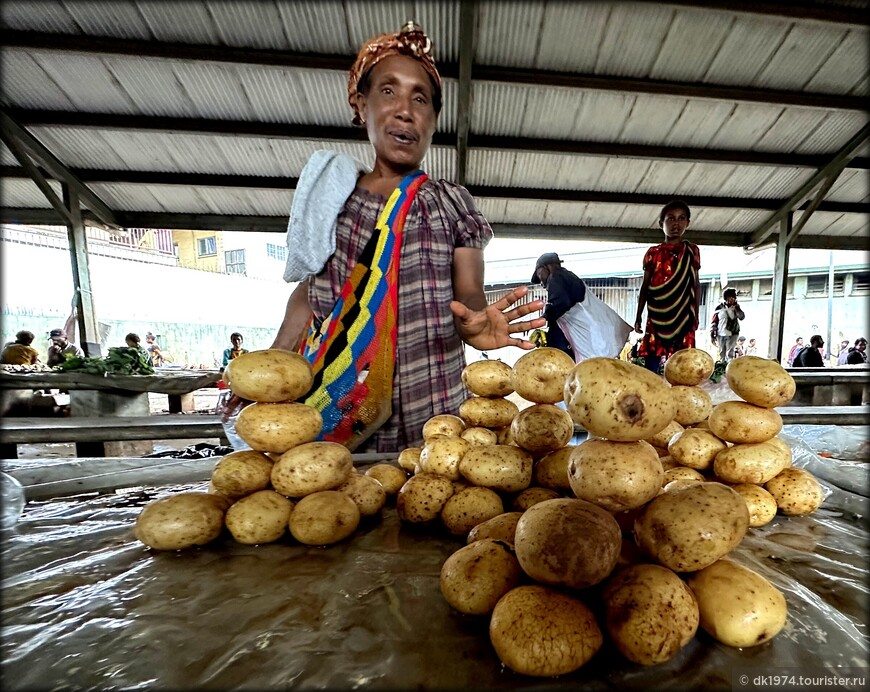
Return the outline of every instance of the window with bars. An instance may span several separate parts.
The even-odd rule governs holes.
[[[856,272],[853,276],[852,286],[851,288],[850,295],[867,295],[870,291],[870,272]]]
[[[758,299],[767,299],[771,298],[773,289],[773,278],[765,278],[763,279],[759,279],[759,284]],[[794,295],[794,278],[792,277],[787,279],[786,288],[786,294],[788,298]]]
[[[230,250],[225,252],[225,258],[226,272],[244,275],[246,274],[245,256],[245,249],[237,249],[235,250]]]
[[[727,285],[728,288],[734,288],[737,292],[738,301],[744,302],[753,300],[753,280],[749,279],[750,280],[741,280],[729,281]]]
[[[276,259],[282,261],[286,261],[286,247],[282,245],[267,243],[266,247],[267,255],[270,258]]]
[[[816,275],[811,275],[807,277],[807,297],[822,297],[828,295],[828,274],[818,274]],[[833,293],[834,296],[844,296],[845,274],[834,274]]]
[[[199,257],[209,256],[213,256],[217,254],[216,240],[216,236],[207,236],[209,237],[197,238],[197,253]]]

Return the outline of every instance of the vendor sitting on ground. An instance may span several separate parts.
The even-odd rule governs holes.
[[[69,341],[66,331],[62,329],[53,329],[50,333],[51,344],[49,348],[47,364],[52,367],[62,364],[66,360],[66,356],[69,354],[80,357],[85,357],[84,351],[77,345]]]
[[[39,362],[39,355],[37,350],[31,345],[35,338],[34,334],[29,331],[23,330],[16,333],[16,339],[14,342],[7,344],[0,355],[0,361],[4,364],[27,365],[32,365]]]

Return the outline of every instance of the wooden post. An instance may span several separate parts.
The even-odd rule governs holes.
[[[784,315],[787,294],[788,264],[790,247],[788,242],[791,229],[793,215],[791,211],[782,219],[777,241],[771,305],[771,323],[768,353],[768,357],[780,362],[782,357],[784,322]]]
[[[85,225],[82,220],[81,211],[77,192],[66,183],[62,183],[63,202],[69,212],[71,221],[67,223],[67,228],[69,244],[79,332],[79,344],[88,356],[101,356],[99,329],[91,289]]]

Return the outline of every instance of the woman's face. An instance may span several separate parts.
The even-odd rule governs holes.
[[[418,61],[409,57],[398,55],[383,59],[370,71],[368,93],[360,96],[360,111],[365,122],[369,138],[381,162],[400,171],[409,171],[418,168],[431,144],[437,121],[433,103],[433,86],[426,71]]]
[[[240,335],[236,335],[231,337],[231,344],[232,342],[234,348],[238,349],[241,348],[242,343],[243,339]]]
[[[679,207],[666,209],[662,221],[662,228],[667,240],[671,241],[680,240],[688,228],[689,224],[689,218],[685,210]]]

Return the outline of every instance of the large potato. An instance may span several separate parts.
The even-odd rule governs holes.
[[[285,496],[298,498],[316,492],[334,489],[346,481],[353,470],[352,456],[349,450],[342,445],[331,442],[310,442],[290,449],[279,458],[272,468],[271,477],[273,488]]]
[[[221,495],[198,492],[183,492],[151,502],[142,509],[135,523],[134,534],[137,539],[151,548],[159,550],[178,550],[197,545],[203,545],[217,538],[223,529],[225,513],[231,502]]]
[[[810,514],[820,507],[824,500],[824,491],[814,476],[809,472],[803,469],[790,467],[784,469],[763,486],[774,498],[778,508],[783,514],[792,516]]]
[[[537,503],[524,512],[517,525],[515,536],[515,550],[523,570],[534,580],[544,584],[561,585],[576,589],[583,589],[598,583],[607,577],[616,565],[621,547],[621,530],[612,514],[591,503],[579,499],[563,498]]]
[[[294,538],[301,543],[308,545],[328,545],[342,540],[353,533],[359,525],[360,515],[357,505],[347,494],[332,490],[311,493],[300,500],[290,514],[289,529]]]
[[[467,543],[472,543],[485,538],[489,538],[505,542],[514,547],[516,526],[523,512],[514,511],[501,514],[478,524],[469,532],[467,539]]]
[[[519,358],[513,366],[512,381],[515,391],[523,398],[534,403],[554,404],[563,400],[565,380],[574,365],[574,360],[564,352],[556,348],[542,347],[528,352]]]
[[[267,488],[269,484],[273,462],[263,453],[251,450],[239,450],[226,455],[218,461],[213,471],[211,481],[216,491],[231,498],[239,498]]]
[[[732,488],[742,496],[746,503],[750,514],[750,527],[757,527],[762,526],[772,521],[778,510],[775,498],[766,490],[761,486],[749,483],[733,485]]]
[[[631,661],[644,665],[656,665],[669,660],[693,639],[699,624],[699,609],[693,593],[675,573],[667,568],[651,564],[634,564],[616,573],[607,583],[603,593],[606,629],[620,652]]]
[[[763,484],[770,480],[790,464],[790,456],[785,454],[779,446],[765,442],[761,443],[736,444],[721,451],[716,455],[713,466],[714,474],[720,479],[728,483],[737,484],[742,483]]]
[[[461,380],[474,395],[485,397],[505,397],[514,391],[512,380],[513,371],[510,366],[498,360],[483,359],[469,364],[464,368],[461,374]]]
[[[681,465],[694,469],[705,470],[711,467],[717,455],[727,448],[727,444],[708,430],[695,428],[690,428],[674,435],[668,446],[668,454]]]
[[[352,472],[342,484],[336,487],[336,490],[349,496],[357,506],[361,517],[372,516],[380,512],[386,501],[386,492],[382,484],[377,480],[370,476]]]
[[[738,443],[753,443],[764,442],[776,436],[782,428],[783,423],[780,414],[774,410],[739,401],[726,401],[714,406],[708,421],[710,431],[718,437],[729,442]]]
[[[309,361],[298,353],[279,349],[268,349],[244,353],[230,361],[222,377],[234,394],[242,398],[258,402],[278,402],[293,401],[305,395],[313,384],[313,372]]]
[[[708,379],[714,370],[715,364],[713,358],[704,350],[693,348],[688,348],[677,351],[669,357],[665,365],[664,374],[666,380],[673,385],[696,386]]]
[[[449,414],[439,414],[428,419],[422,429],[422,434],[425,442],[437,436],[459,436],[465,428],[465,424],[463,420],[457,416]]]
[[[489,628],[490,640],[501,662],[513,671],[524,675],[549,677],[569,673],[581,667],[596,653],[603,643],[603,636],[593,614],[585,604],[577,598],[537,585],[525,585],[511,590],[498,601],[491,616]]]
[[[520,411],[515,417],[511,425],[513,439],[518,446],[534,454],[548,453],[564,447],[571,439],[574,433],[574,423],[567,411],[551,404],[537,404]]]
[[[728,486],[713,482],[706,482],[659,495],[646,506],[635,521],[634,534],[638,546],[648,555],[664,566],[676,572],[696,571],[708,566],[729,553],[744,537],[749,525],[749,511],[743,498]]]
[[[768,641],[781,631],[787,620],[787,606],[783,594],[767,580],[757,573],[730,560],[722,559],[689,576],[688,583],[698,602],[701,628],[721,643],[730,646],[743,648],[756,646]]]
[[[647,439],[665,428],[673,419],[675,407],[668,386],[662,379],[646,369],[617,359],[596,357],[584,360],[572,369],[565,383],[565,401],[573,420],[594,435],[618,441],[633,441]]]
[[[504,510],[502,499],[495,491],[484,487],[470,487],[453,494],[446,502],[441,512],[441,521],[450,534],[458,536],[466,536],[476,525],[502,514]]]
[[[447,501],[454,493],[454,487],[450,480],[443,476],[432,473],[421,472],[412,477],[403,485],[398,494],[396,506],[399,518],[403,521],[411,523],[422,523],[432,521],[438,517]]]
[[[656,496],[662,485],[664,474],[658,456],[650,445],[642,441],[628,442],[619,442],[597,439],[583,441],[571,454],[568,467],[569,482],[574,493],[578,498],[591,502],[611,512],[623,511],[641,506]]]
[[[671,393],[675,406],[674,420],[684,426],[690,426],[705,420],[709,417],[713,407],[711,396],[704,389],[694,386],[675,385],[671,387]]]
[[[771,444],[782,450],[784,454],[788,459],[787,466],[791,466],[793,459],[793,453],[792,449],[785,441],[780,438],[775,436],[769,440],[766,440],[767,444]]]
[[[522,575],[522,571],[516,558],[506,543],[487,538],[469,544],[461,548],[448,557],[443,564],[440,573],[440,590],[448,604],[459,612],[471,615],[482,615],[491,613],[499,599],[509,591],[519,585]]]
[[[521,448],[509,445],[471,446],[459,462],[459,470],[462,476],[474,485],[488,487],[496,491],[509,493],[522,491],[531,484],[533,465],[532,456]]]
[[[735,393],[749,403],[766,408],[773,408],[788,403],[793,397],[797,387],[792,376],[776,361],[754,356],[745,356],[729,361],[725,373],[728,384]]]
[[[535,462],[533,471],[535,485],[559,491],[571,489],[568,474],[568,466],[571,454],[576,447],[575,445],[568,445],[550,453]]]
[[[468,399],[460,405],[459,415],[469,427],[502,428],[511,424],[519,409],[515,403],[505,398],[493,398],[476,396]]]
[[[436,473],[452,480],[460,480],[459,464],[464,455],[471,446],[469,442],[459,437],[437,437],[428,441],[424,446],[419,459],[420,469],[424,472]]]
[[[258,451],[282,453],[296,446],[315,440],[321,431],[323,422],[320,412],[316,409],[301,403],[255,403],[242,409],[236,421],[236,432],[251,448]]]
[[[269,543],[276,541],[286,533],[293,503],[285,497],[272,490],[260,490],[238,500],[226,511],[225,524],[235,540],[240,543],[252,545]]]

